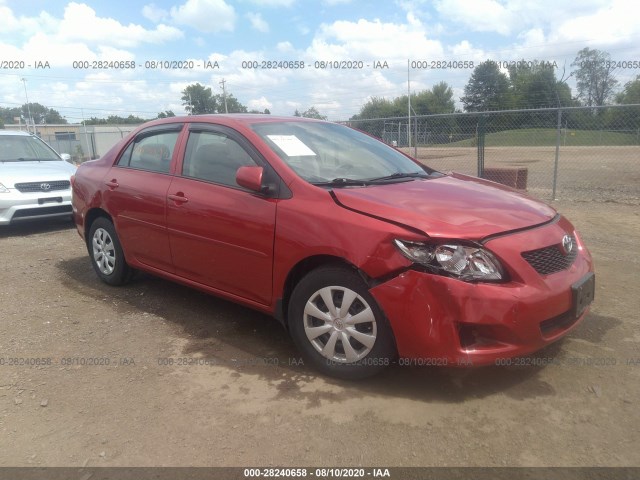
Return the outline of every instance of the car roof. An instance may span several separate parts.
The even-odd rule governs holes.
[[[196,123],[200,122],[205,123],[211,123],[228,126],[241,125],[249,125],[259,123],[288,122],[324,122],[320,120],[293,116],[276,116],[268,114],[204,114],[200,115],[178,116],[153,120],[140,126],[145,127],[170,123],[183,122]]]
[[[32,134],[31,133],[19,130],[10,130],[0,129],[0,136],[6,136],[4,135],[15,136],[32,136]]]

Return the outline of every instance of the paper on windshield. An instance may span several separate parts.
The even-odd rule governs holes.
[[[316,154],[304,143],[295,135],[266,135],[272,141],[289,157],[298,156],[315,156]]]

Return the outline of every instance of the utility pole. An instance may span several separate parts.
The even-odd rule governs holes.
[[[31,115],[30,108],[27,91],[26,84],[26,80],[25,78],[21,78],[22,83],[23,82],[25,93],[26,102],[28,111],[29,119],[29,123],[33,125],[34,125],[33,119]],[[27,124],[27,131],[30,132],[29,126]],[[34,134],[35,132],[35,125],[34,127]]]
[[[222,86],[223,94],[224,105],[225,109],[225,113],[228,113],[227,103],[226,94],[225,84],[226,82],[224,78],[219,82]]]
[[[411,147],[411,101],[410,94],[411,96],[410,85],[410,61],[411,60],[407,59],[407,73],[408,95],[408,129],[407,133],[408,141],[408,147]]]
[[[189,115],[193,115],[193,105],[190,91],[189,93],[189,104],[190,108]]]

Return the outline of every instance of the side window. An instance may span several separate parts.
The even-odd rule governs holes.
[[[163,173],[168,173],[173,153],[179,132],[175,131],[159,133],[143,136],[140,140],[137,139],[127,148],[118,161],[118,165],[145,170]]]
[[[183,167],[183,176],[204,180],[236,187],[238,186],[235,180],[238,167],[256,164],[249,155],[236,141],[221,133],[205,132],[193,132],[189,136]]]

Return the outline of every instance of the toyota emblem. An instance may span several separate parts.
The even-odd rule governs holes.
[[[562,247],[565,254],[565,255],[569,255],[572,251],[574,246],[572,237],[568,235],[565,235],[562,240]]]
[[[42,191],[46,191],[50,190],[51,186],[49,183],[41,183],[40,186],[40,188]]]

